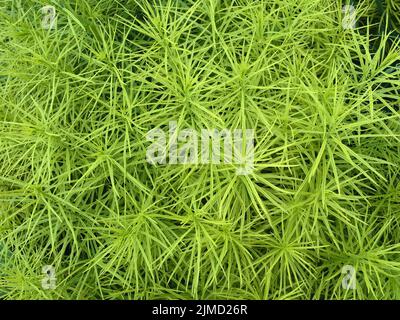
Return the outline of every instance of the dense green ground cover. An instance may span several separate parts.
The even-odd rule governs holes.
[[[83,0],[0,0],[0,296],[7,299],[193,299],[299,299],[400,298],[400,182],[399,41],[396,33],[397,1],[357,1],[357,29],[342,29],[342,1],[324,0],[141,1]],[[248,175],[236,176],[234,164],[152,165],[146,161],[147,131],[177,121],[179,128],[256,129],[254,172]],[[40,8],[49,3],[57,9],[57,29],[42,29]],[[56,290],[44,290],[41,285],[43,265],[54,265],[57,277]],[[357,273],[356,290],[342,288],[342,266],[351,264]]]

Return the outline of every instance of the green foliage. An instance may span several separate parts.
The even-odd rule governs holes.
[[[188,1],[34,0],[3,0],[0,4],[0,230],[1,249],[0,296],[11,299],[399,299],[400,285],[400,96],[399,39],[383,28],[378,35],[369,19],[376,8],[374,1],[358,1],[356,14],[367,22],[356,30],[342,29],[342,2],[329,0],[192,0]],[[153,165],[146,162],[146,133],[153,128],[161,128],[176,120],[179,128],[256,129],[255,168],[251,175],[237,176],[233,164]],[[59,13],[57,30],[41,29],[41,6],[53,4]],[[45,291],[41,286],[43,265],[54,265],[57,275],[57,289]],[[357,275],[356,290],[342,289],[342,266],[353,265]]]

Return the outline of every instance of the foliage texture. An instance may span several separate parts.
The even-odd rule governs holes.
[[[0,297],[7,299],[400,299],[400,68],[399,41],[394,27],[385,28],[388,15],[398,15],[399,1],[356,1],[358,25],[356,29],[342,29],[342,2],[334,0],[191,0],[187,1],[37,0],[0,0]],[[163,127],[176,120],[179,128],[256,129],[254,172],[248,175],[237,176],[233,164],[153,165],[146,162],[147,131]],[[56,30],[41,28],[41,7],[52,4],[58,12]],[[56,290],[44,290],[41,286],[43,265],[53,265],[57,275]],[[342,266],[351,265],[356,270],[357,284],[354,290],[342,288]],[[382,8],[395,13],[379,15]]]

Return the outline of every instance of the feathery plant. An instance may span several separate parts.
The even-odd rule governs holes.
[[[2,0],[0,6],[0,296],[5,299],[398,299],[400,290],[400,95],[399,40],[389,28],[376,29],[376,1],[362,0],[355,4],[358,18],[365,22],[353,30],[342,29],[342,7],[347,1],[317,0],[148,1],[74,0]],[[174,120],[180,129],[255,129],[254,171],[248,175],[237,176],[232,164],[152,165],[146,161],[146,135],[152,128],[166,128]],[[41,7],[51,5],[57,9],[57,29],[41,28]],[[54,291],[41,288],[43,265],[54,266],[58,283]],[[346,264],[354,267],[357,282],[354,289],[342,288],[342,268]],[[398,4],[393,0],[388,5],[397,18]]]

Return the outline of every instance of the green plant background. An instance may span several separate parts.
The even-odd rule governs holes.
[[[399,41],[386,16],[397,17],[399,12],[381,13],[376,1],[357,1],[357,30],[342,29],[342,2],[330,0],[135,1],[87,0],[72,1],[0,0],[0,194],[0,296],[9,299],[400,299],[400,184]],[[237,177],[234,165],[152,165],[146,162],[146,133],[153,128],[162,128],[177,120],[179,128],[256,129],[255,168],[251,175]],[[41,6],[54,5],[58,13],[57,30],[41,29]],[[57,289],[45,291],[41,286],[43,265],[53,265],[57,275]],[[356,290],[343,289],[341,269],[345,265],[354,266],[357,278]],[[398,8],[396,0],[387,1],[381,8]]]

